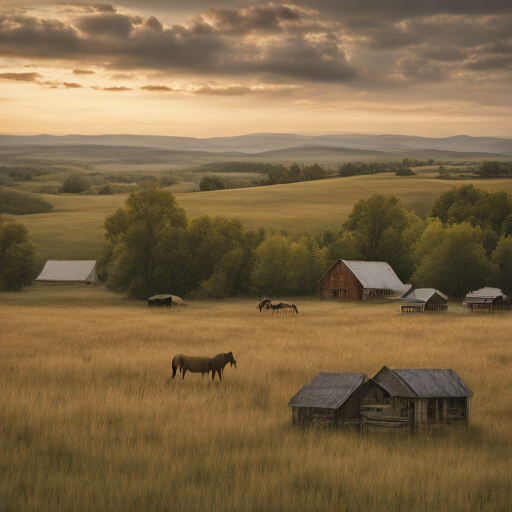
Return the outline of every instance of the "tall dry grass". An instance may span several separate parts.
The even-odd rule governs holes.
[[[511,509],[512,390],[510,336],[512,316],[456,314],[396,316],[394,305],[338,303],[298,299],[299,317],[278,317],[256,311],[256,301],[196,302],[179,309],[149,310],[141,303],[125,301],[96,287],[39,287],[16,294],[0,294],[0,511],[163,511],[170,510],[281,511],[313,510],[352,511],[507,511]],[[361,436],[329,430],[293,430],[287,401],[319,371],[376,373],[384,364],[399,368],[416,367],[455,368],[474,392],[471,428],[451,430],[433,437]],[[222,384],[190,373],[166,386],[173,354],[209,355],[232,350],[239,369],[226,367]]]

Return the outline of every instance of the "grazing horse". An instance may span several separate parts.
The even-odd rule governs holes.
[[[269,298],[265,298],[261,300],[257,306],[257,309],[259,309],[260,313],[263,308],[267,309],[271,309],[270,308],[272,304],[270,299]]]
[[[274,314],[275,311],[280,311],[287,312],[289,309],[292,314],[295,313],[298,315],[298,311],[297,307],[293,304],[285,303],[280,303],[276,304],[271,304],[272,313]]]
[[[187,356],[180,354],[175,355],[172,362],[172,376],[166,381],[168,383],[175,378],[177,369],[182,373],[182,380],[183,380],[187,371],[194,373],[201,373],[203,377],[206,372],[207,376],[211,370],[212,372],[212,382],[215,376],[216,371],[219,375],[220,380],[222,380],[221,375],[225,366],[229,363],[234,364],[236,369],[236,362],[233,357],[232,352],[226,354],[222,353],[212,358],[205,357]]]
[[[225,367],[229,362],[233,367],[233,365],[237,368],[235,359],[234,358],[232,352],[227,353],[222,353],[218,354],[211,359],[210,367],[212,371],[212,382],[215,377],[215,373],[217,372],[221,381],[222,381],[222,375]]]

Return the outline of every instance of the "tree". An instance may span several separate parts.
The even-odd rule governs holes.
[[[107,267],[108,276],[107,286],[114,291],[127,292],[129,296],[136,298],[147,298],[157,290],[162,267],[167,265],[166,254],[162,252],[162,239],[168,239],[171,234],[177,238],[188,224],[184,210],[178,207],[173,195],[169,192],[151,187],[132,193],[127,199],[123,207],[107,218],[104,225],[106,230],[106,245],[102,261]],[[167,231],[167,237],[163,236]]]
[[[206,175],[201,178],[199,183],[199,187],[201,191],[209,191],[222,189],[226,189],[226,184],[224,180],[220,176],[210,175]]]
[[[19,290],[24,286],[31,284],[37,275],[37,263],[36,250],[34,245],[30,240],[28,232],[25,226],[15,221],[3,221],[0,217],[0,290],[10,291]]]
[[[446,293],[454,295],[460,298],[469,291],[484,286],[488,278],[490,269],[482,241],[483,234],[481,227],[473,227],[466,222],[442,228],[438,223],[434,223],[426,229],[416,248],[415,255],[421,262],[413,276],[413,281],[417,286],[424,287],[437,288]]]
[[[90,184],[85,176],[78,174],[73,174],[68,176],[59,189],[59,193],[81,193],[86,191],[90,189]]]
[[[404,236],[407,228],[420,220],[416,215],[406,210],[397,196],[393,195],[386,196],[375,194],[357,202],[343,227],[346,232],[350,232],[355,242],[355,252],[365,261],[385,261],[390,264],[401,279],[409,279],[412,267],[410,248],[407,244],[408,238]]]
[[[492,267],[492,280],[494,285],[502,290],[508,297],[512,296],[512,236],[507,236],[500,239],[492,255],[491,261]]]
[[[288,259],[290,251],[290,243],[289,239],[279,234],[276,234],[266,239],[256,250],[256,262],[254,271],[252,275],[252,282],[255,292],[262,295],[282,296],[287,284],[287,279],[285,269]]]

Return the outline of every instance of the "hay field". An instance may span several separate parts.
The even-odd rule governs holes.
[[[504,190],[512,192],[512,180],[475,180],[459,181],[439,180],[421,176],[398,177],[388,173],[272,186],[193,193],[175,193],[179,205],[185,209],[190,220],[204,214],[239,218],[246,226],[315,233],[326,227],[339,229],[357,201],[373,193],[396,194],[401,198],[405,206],[423,215],[427,214],[433,203],[442,192],[453,187],[473,182],[477,186],[490,190]],[[101,251],[104,233],[103,224],[105,218],[123,204],[127,194],[109,196],[77,195],[42,195],[47,200],[55,205],[54,211],[47,214],[26,215],[17,217],[29,230],[40,252],[50,259],[96,259]]]
[[[19,293],[0,293],[0,509],[8,511],[200,511],[391,511],[490,512],[509,511],[512,503],[512,386],[509,314],[481,315],[450,313],[440,316],[395,314],[395,304],[334,303],[310,299],[296,299],[299,317],[277,317],[255,311],[256,300],[193,302],[184,308],[148,310],[144,303],[125,300],[98,287],[40,284]],[[349,435],[329,430],[292,430],[288,400],[319,371],[375,373],[385,364],[393,368],[422,367],[455,368],[474,392],[471,427],[431,437],[367,436]],[[209,355],[232,350],[239,369],[225,367],[224,382],[212,384],[194,373],[165,386],[174,353]]]

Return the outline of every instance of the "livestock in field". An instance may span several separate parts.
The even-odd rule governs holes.
[[[260,313],[263,308],[268,309],[270,309],[272,304],[270,299],[269,298],[265,298],[261,300],[257,306],[257,309],[259,309]]]
[[[272,313],[281,311],[284,313],[291,312],[293,315],[294,313],[298,315],[298,311],[297,307],[293,304],[287,303],[279,303],[277,304],[271,304]]]
[[[221,381],[224,367],[229,363],[236,368],[236,362],[231,351],[228,353],[221,353],[211,358],[207,357],[187,356],[180,354],[175,355],[172,362],[172,376],[166,381],[168,383],[175,378],[178,368],[182,376],[182,380],[183,380],[187,371],[194,373],[201,373],[203,378],[205,373],[208,375],[211,370],[212,372],[212,382],[214,379],[216,371],[217,372]]]
[[[212,382],[215,377],[215,373],[217,372],[221,381],[222,381],[222,375],[225,367],[229,362],[233,367],[233,365],[237,368],[235,359],[234,358],[232,352],[227,353],[222,353],[218,354],[211,359],[210,367],[212,371]]]

